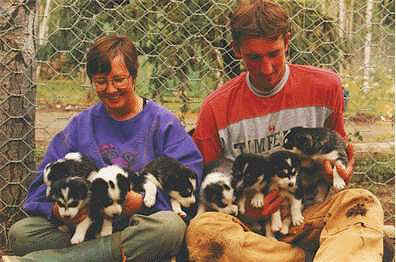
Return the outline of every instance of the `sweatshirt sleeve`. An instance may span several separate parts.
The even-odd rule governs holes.
[[[26,212],[31,215],[36,216],[42,216],[47,218],[48,220],[52,220],[52,209],[53,203],[49,202],[46,196],[46,186],[43,182],[43,171],[46,165],[51,162],[63,157],[66,153],[70,152],[73,146],[71,142],[73,140],[71,136],[73,128],[73,123],[71,122],[64,130],[60,132],[53,138],[48,147],[45,155],[43,159],[38,168],[38,174],[33,181],[28,190],[27,197],[24,203],[23,207]]]
[[[197,182],[196,197],[198,200],[198,195],[202,179],[203,168],[202,155],[190,135],[186,131],[178,119],[175,117],[162,123],[160,134],[156,139],[160,146],[161,150],[160,154],[176,159],[192,170],[197,174]],[[170,210],[169,199],[165,194],[160,194],[155,205],[159,210]]]

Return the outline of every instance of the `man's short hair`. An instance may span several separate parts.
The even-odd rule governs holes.
[[[244,38],[248,36],[261,37],[268,39],[274,40],[279,38],[279,36],[284,35],[290,31],[290,26],[289,17],[286,11],[277,3],[267,0],[254,0],[240,4],[230,17],[230,24],[233,41],[238,46]]]

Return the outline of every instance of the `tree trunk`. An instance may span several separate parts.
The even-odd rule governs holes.
[[[372,22],[373,4],[374,6],[373,0],[368,0],[367,2],[366,15],[366,19],[365,23],[366,27],[366,32],[364,50],[364,54],[363,83],[362,92],[367,93],[370,87],[369,86],[369,82],[371,67],[370,69],[371,63],[370,64],[371,51],[372,29]]]
[[[0,175],[0,204],[0,247],[8,246],[7,231],[14,222],[26,215],[22,210],[22,203],[26,195],[26,191],[32,180],[36,166],[34,154],[35,144],[35,106],[36,102],[35,69],[34,58],[36,54],[35,38],[36,32],[36,13],[37,3],[33,0],[3,0],[0,9],[0,87],[0,96],[1,100],[0,107]]]
[[[339,9],[338,18],[339,23],[338,32],[339,37],[342,38],[344,37],[346,26],[345,17],[346,19],[346,11],[345,4],[344,0],[339,0],[339,4],[338,9]]]
[[[44,11],[43,18],[40,24],[39,37],[38,45],[41,46],[46,44],[48,40],[48,32],[49,26],[48,28],[49,13],[51,2],[51,0],[46,0],[45,10]]]

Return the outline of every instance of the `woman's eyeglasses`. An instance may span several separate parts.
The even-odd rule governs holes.
[[[125,88],[128,86],[128,80],[130,76],[130,75],[126,76],[114,76],[114,77],[110,79],[106,78],[93,78],[92,81],[96,89],[101,90],[105,90],[108,85],[110,81],[115,87],[120,89]]]

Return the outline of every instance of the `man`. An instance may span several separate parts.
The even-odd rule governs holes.
[[[282,146],[283,138],[291,128],[298,126],[311,127],[324,127],[334,130],[345,138],[343,114],[343,94],[340,80],[335,73],[318,68],[287,63],[286,55],[290,39],[290,28],[288,15],[277,3],[262,0],[240,5],[230,17],[234,52],[243,62],[247,71],[229,81],[209,96],[203,103],[193,138],[203,155],[205,164],[222,157],[233,160],[242,152],[265,153]],[[193,219],[187,230],[186,240],[191,261],[303,261],[308,258],[306,254],[315,254],[314,261],[381,261],[383,250],[383,210],[377,198],[368,191],[360,189],[350,189],[336,193],[324,201],[305,208],[304,213],[304,225],[291,228],[291,232],[280,241],[264,237],[251,231],[236,218],[225,214],[212,212],[205,213]],[[271,193],[265,197],[263,210],[257,213],[265,216],[270,214],[279,207],[280,200],[275,194]],[[353,155],[349,146],[349,166],[345,169],[338,167],[347,183],[352,173]],[[249,211],[256,216],[257,212]]]

